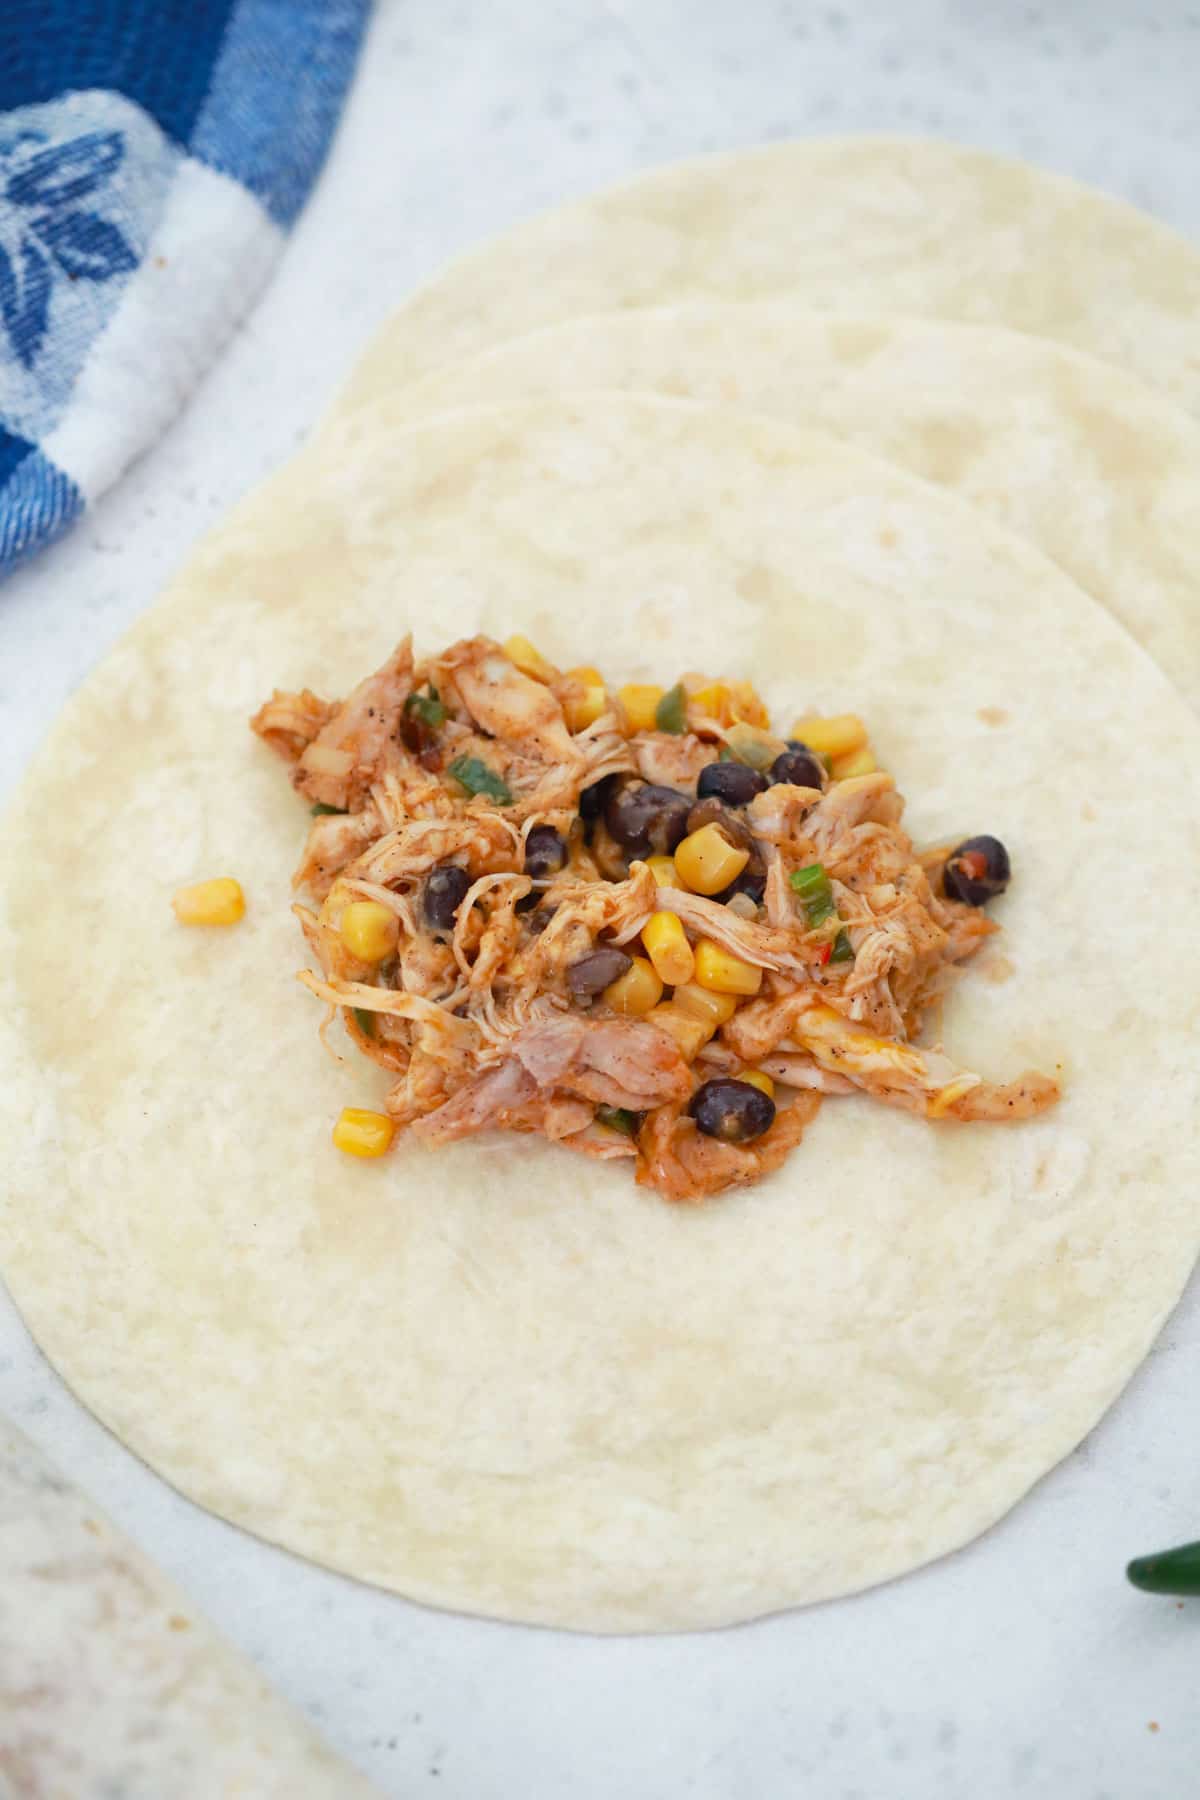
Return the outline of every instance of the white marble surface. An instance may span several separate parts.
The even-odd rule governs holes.
[[[829,1800],[1034,1796],[1066,1800],[1170,1800],[1194,1790],[1200,1731],[1194,1696],[1200,1607],[1138,1597],[1120,1579],[1128,1554],[1200,1533],[1194,1369],[1200,1352],[1200,1311],[1194,1290],[1123,1401],[1083,1449],[986,1540],[943,1565],[859,1599],[719,1635],[620,1642],[567,1637],[434,1615],[303,1565],[201,1514],[164,1487],[82,1412],[32,1348],[10,1308],[0,1312],[0,1404],[131,1532],[344,1752],[393,1795],[481,1800],[523,1792],[545,1797],[789,1795]],[[0,788],[9,788],[65,695],[155,592],[191,542],[240,492],[290,452],[377,320],[449,255],[527,213],[642,167],[692,152],[786,135],[883,128],[935,132],[1028,156],[1121,193],[1200,238],[1194,73],[1200,64],[1200,14],[1182,5],[1135,8],[1120,0],[1018,6],[1013,0],[885,0],[799,5],[777,0],[619,0],[532,5],[513,0],[384,0],[329,168],[265,299],[173,431],[64,543],[0,590]]]

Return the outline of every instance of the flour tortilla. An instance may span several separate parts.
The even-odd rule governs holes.
[[[0,1791],[17,1796],[111,1796],[116,1800],[370,1800],[378,1791],[330,1752],[311,1728],[274,1693],[252,1664],[230,1648],[154,1565],[12,1425],[0,1417]]]
[[[595,311],[704,298],[735,301],[783,298],[819,311],[896,313],[1010,327],[1064,343],[1118,363],[1200,415],[1200,249],[1122,202],[1059,176],[986,152],[928,139],[863,136],[783,143],[669,165],[525,223],[451,264],[394,315],[356,368],[339,402],[345,409],[512,336]]]
[[[411,383],[395,382],[355,411],[341,410],[330,428],[350,442],[466,404],[507,402],[583,388],[654,391],[730,405],[825,429],[954,491],[1043,550],[1129,628],[1200,711],[1200,424],[1175,404],[1113,366],[1048,342],[1000,329],[866,315],[840,318],[800,310],[792,302],[730,303],[695,301],[674,307],[616,312],[545,328]]]
[[[0,847],[7,924],[0,938],[1,1126],[9,1150],[0,1257],[35,1337],[84,1401],[155,1469],[212,1510],[298,1552],[425,1601],[600,1632],[711,1626],[872,1585],[957,1547],[992,1523],[1089,1430],[1130,1377],[1183,1286],[1200,1238],[1195,1041],[1200,962],[1186,899],[1200,880],[1197,724],[1151,660],[1049,562],[954,499],[821,435],[683,402],[601,396],[456,415],[331,456],[310,452],[241,506],[73,701],[27,780]],[[910,826],[922,841],[991,829],[1011,846],[1017,879],[996,911],[1007,933],[946,1007],[946,1048],[990,1077],[1063,1064],[1063,1106],[1024,1128],[933,1125],[856,1098],[826,1105],[798,1153],[767,1182],[698,1209],[673,1208],[614,1168],[516,1137],[354,1164],[329,1146],[340,1105],[378,1100],[383,1078],[352,1055],[340,1070],[321,1053],[287,886],[308,817],[245,717],[274,684],[344,691],[411,625],[424,649],[466,632],[524,630],[556,660],[598,659],[616,679],[663,677],[689,666],[754,676],[775,716],[856,707],[910,800]],[[248,918],[224,934],[178,928],[167,901],[178,883],[228,871],[247,887]]]

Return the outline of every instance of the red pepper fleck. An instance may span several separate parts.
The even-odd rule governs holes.
[[[826,943],[820,947],[818,954],[818,965],[823,966],[829,962],[832,952],[832,944]]]

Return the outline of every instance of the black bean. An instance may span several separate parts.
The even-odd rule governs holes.
[[[744,806],[769,785],[766,776],[749,766],[733,761],[717,762],[707,765],[700,773],[697,785],[697,795],[699,799],[714,797],[731,806]]]
[[[690,799],[673,788],[630,779],[613,788],[605,801],[604,818],[609,833],[631,858],[644,858],[651,854],[670,854],[686,834]]]
[[[625,852],[612,837],[602,817],[587,828],[587,841],[591,856],[602,878],[607,881],[625,881],[629,872],[629,862]]]
[[[549,878],[564,869],[567,858],[567,847],[563,838],[555,828],[544,825],[532,828],[525,839],[524,862],[525,872],[536,880]]]
[[[427,924],[435,930],[450,931],[454,928],[457,912],[473,880],[468,872],[455,863],[444,863],[433,867],[426,881],[423,898],[423,913]]]
[[[733,845],[755,853],[756,848],[752,832],[743,817],[738,813],[727,808],[723,802],[713,795],[692,805],[687,815],[686,828],[688,836],[708,825],[716,825]]]
[[[595,996],[623,975],[631,966],[633,958],[615,947],[603,947],[588,954],[570,966],[567,971],[567,981],[573,995],[580,999]]]
[[[755,1085],[729,1077],[718,1077],[705,1082],[695,1093],[689,1105],[689,1111],[701,1133],[732,1143],[745,1143],[756,1139],[769,1129],[775,1118],[776,1109],[773,1100]]]
[[[599,817],[608,796],[621,777],[610,774],[581,791],[578,804],[580,817],[586,822],[590,822]]]
[[[718,903],[726,904],[738,894],[748,895],[754,902],[756,906],[762,904],[765,888],[766,874],[748,867],[730,884],[713,897]]]
[[[770,780],[772,785],[783,783],[822,790],[826,783],[826,772],[817,755],[798,740],[788,740],[788,748],[777,757],[771,767]]]
[[[1011,876],[1010,860],[1005,846],[996,838],[986,835],[966,839],[952,851],[943,868],[943,887],[949,897],[977,908],[1006,890]]]

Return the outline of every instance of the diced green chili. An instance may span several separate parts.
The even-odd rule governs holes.
[[[597,1106],[595,1118],[598,1123],[632,1138],[636,1135],[640,1122],[640,1116],[629,1109],[604,1105]]]
[[[448,772],[470,795],[482,795],[505,807],[512,803],[512,794],[503,779],[478,758],[470,756],[460,756],[450,763]]]
[[[816,901],[823,901],[831,898],[832,892],[829,876],[823,865],[818,862],[795,871],[789,876],[789,885],[806,906]]]
[[[1128,1564],[1126,1572],[1128,1580],[1141,1590],[1153,1593],[1187,1596],[1200,1595],[1200,1542],[1192,1542],[1171,1549],[1137,1558]]]
[[[409,695],[404,704],[404,714],[416,718],[431,730],[437,730],[445,721],[447,715],[445,706],[441,702],[437,690],[431,684],[427,694],[413,693]]]
[[[737,722],[726,733],[726,746],[736,760],[761,772],[768,770],[785,747],[783,742],[768,732],[742,722]]]
[[[847,931],[843,928],[838,933],[832,945],[829,961],[833,964],[849,962],[854,960],[855,953],[849,939]]]
[[[373,1038],[375,1034],[375,1016],[372,1012],[356,1007],[352,1009],[355,1020],[361,1032],[369,1038]]]
[[[686,729],[686,695],[682,685],[678,683],[665,693],[657,705],[655,715],[656,729],[665,733],[682,734]]]
[[[319,802],[310,806],[310,814],[314,817],[329,815],[345,815],[346,809]]]
[[[809,927],[814,930],[835,914],[835,910],[830,879],[823,865],[817,863],[793,872],[789,878],[789,885],[799,897],[804,908]]]

